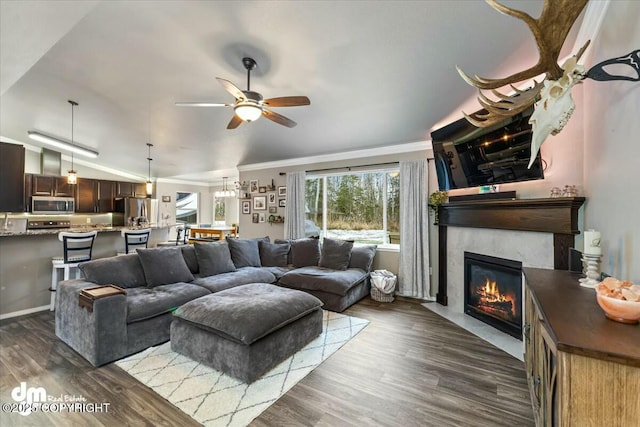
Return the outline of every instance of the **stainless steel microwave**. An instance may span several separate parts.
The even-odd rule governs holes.
[[[73,214],[75,211],[75,202],[74,198],[66,197],[38,196],[32,196],[32,208],[31,212],[34,214]]]

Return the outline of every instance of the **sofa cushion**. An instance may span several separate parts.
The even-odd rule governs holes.
[[[204,277],[223,273],[232,272],[236,270],[234,263],[232,262],[228,244],[222,240],[221,242],[201,243],[194,243],[195,250],[199,267],[199,276]]]
[[[99,285],[105,285],[112,284],[123,288],[142,287],[147,286],[143,269],[137,254],[129,254],[121,256],[97,259],[79,264],[79,268],[86,279]]]
[[[296,267],[317,266],[320,258],[320,248],[318,239],[310,238],[303,238],[301,239],[296,239],[291,241],[291,252],[292,264]]]
[[[268,271],[274,275],[276,280],[280,279],[283,275],[290,271],[291,271],[295,268],[291,266],[277,267],[276,266],[270,267],[264,267],[264,266],[260,268],[267,271]]]
[[[183,245],[179,246],[181,250],[184,259],[189,269],[192,274],[199,274],[199,267],[197,257],[194,246],[195,245]]]
[[[366,272],[370,272],[372,267],[373,261],[376,253],[377,245],[361,245],[357,246],[354,246],[351,252],[351,256],[348,268],[360,268]]]
[[[265,267],[285,267],[288,263],[288,256],[291,246],[289,242],[279,243],[272,243],[263,241],[259,241],[259,249],[261,265]]]
[[[292,239],[275,239],[274,242],[276,244],[282,244],[286,243],[290,245],[291,248],[291,245]],[[289,250],[287,258],[287,265],[291,265],[293,264],[292,259],[292,254],[291,250]]]
[[[274,275],[266,269],[258,267],[244,267],[232,272],[205,277],[200,277],[194,280],[193,283],[206,288],[211,292],[218,292],[230,288],[250,283],[273,283],[277,280]]]
[[[236,268],[249,267],[261,267],[258,244],[258,240],[254,239],[228,239],[228,242],[232,260]]]
[[[339,295],[344,296],[349,290],[367,277],[368,273],[361,269],[349,269],[342,271],[334,270],[321,267],[314,267],[310,266],[293,270],[284,274],[277,283],[290,288],[305,290],[317,290]]]
[[[194,299],[210,294],[210,292],[201,286],[185,283],[175,283],[168,285],[162,285],[151,288],[144,287],[127,289],[127,323],[131,323],[151,318],[174,310],[178,307]]]
[[[325,238],[323,240],[320,258],[318,266],[336,270],[346,270],[348,267],[354,242],[353,241]]]
[[[178,308],[174,313],[176,317],[230,340],[247,345],[251,344],[275,331],[320,308],[323,302],[308,293],[283,288],[263,283],[253,283],[225,290],[187,303]]]
[[[194,278],[187,265],[182,255],[181,247],[161,247],[149,249],[136,249],[144,271],[147,285],[151,287],[182,282],[191,282]]]

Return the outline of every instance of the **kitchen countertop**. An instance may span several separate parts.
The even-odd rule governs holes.
[[[6,231],[0,230],[0,237],[21,236],[50,235],[57,235],[60,231],[79,232],[97,231],[98,233],[109,232],[119,232],[124,229],[139,229],[143,228],[162,229],[175,226],[177,224],[171,224],[163,225],[156,224],[146,227],[113,226],[102,226],[98,225],[94,226],[74,226],[71,228],[63,228],[41,229],[21,231]]]

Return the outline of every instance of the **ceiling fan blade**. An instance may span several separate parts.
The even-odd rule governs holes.
[[[310,101],[308,97],[304,96],[288,96],[286,97],[281,97],[271,98],[263,101],[263,104],[267,105],[270,107],[284,107],[301,106],[310,105]]]
[[[266,118],[284,126],[291,128],[296,127],[297,123],[290,119],[284,116],[270,110],[263,108],[263,114]]]
[[[237,99],[245,100],[246,98],[245,94],[236,86],[231,82],[225,79],[224,79],[217,77],[216,78],[225,89]]]
[[[238,127],[239,125],[243,123],[243,120],[235,114],[234,114],[227,126],[227,129],[234,129]]]
[[[175,106],[186,107],[225,107],[232,106],[232,104],[217,103],[201,102],[177,102],[176,101]]]

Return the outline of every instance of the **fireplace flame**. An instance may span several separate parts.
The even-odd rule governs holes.
[[[511,297],[500,293],[499,288],[496,282],[491,280],[487,278],[484,286],[480,290],[480,302],[488,305],[499,303],[507,302],[511,302],[510,310],[514,316],[516,312],[515,301]]]

